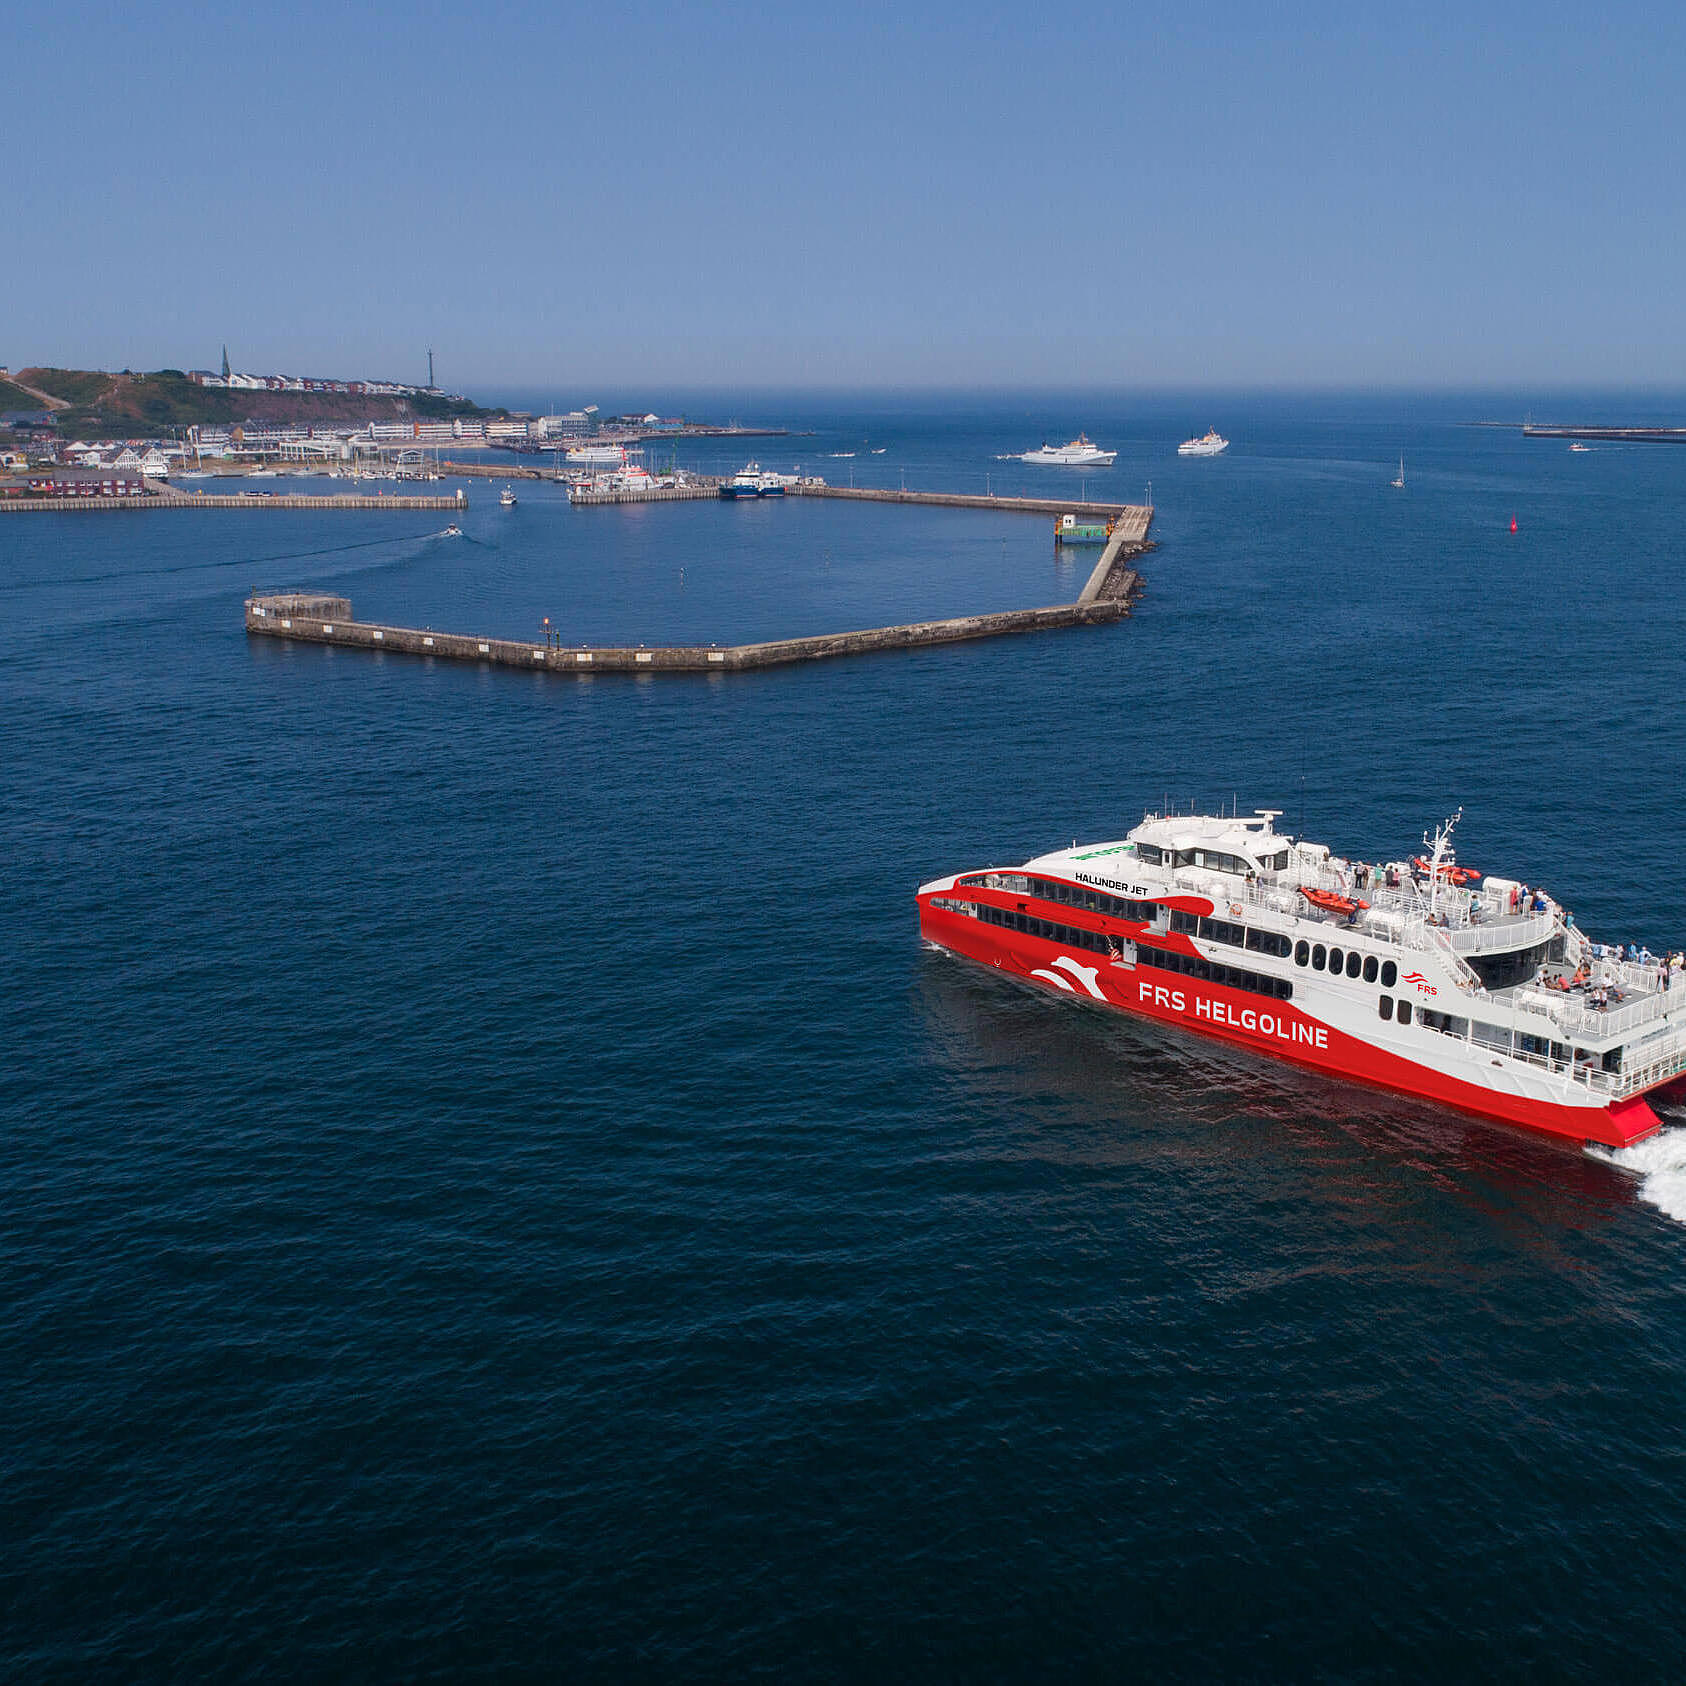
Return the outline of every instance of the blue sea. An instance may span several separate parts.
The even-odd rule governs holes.
[[[1055,550],[1046,517],[784,501],[570,510],[553,485],[474,483],[458,540],[431,514],[249,511],[0,517],[4,968],[0,968],[0,1677],[13,1681],[1675,1680],[1685,1651],[1686,1129],[1613,1162],[1409,1100],[1346,1087],[1023,989],[920,946],[911,894],[925,878],[1122,832],[1163,801],[1283,808],[1283,826],[1371,860],[1403,854],[1459,807],[1463,860],[1549,887],[1595,936],[1686,947],[1684,449],[1602,447],[1586,454],[1471,422],[1521,419],[1522,397],[1051,396],[733,400],[791,437],[672,448],[692,468],[801,467],[842,483],[1154,500],[1146,595],[1124,624],[735,675],[546,677],[246,639],[240,602],[252,585],[332,589],[366,619],[587,643],[743,640],[1070,599],[1094,558]],[[1082,428],[1120,457],[1087,476],[998,460]],[[1567,394],[1535,415],[1681,421],[1686,403]],[[1176,442],[1214,424],[1234,442],[1221,459],[1179,460]]]

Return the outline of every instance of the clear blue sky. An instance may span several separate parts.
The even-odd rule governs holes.
[[[225,339],[244,368],[413,377],[435,347],[442,381],[455,387],[689,386],[1686,385],[1681,111],[1686,92],[1686,5],[1184,3],[1138,7],[965,4],[706,8],[637,4],[324,5],[164,10],[129,3],[34,9],[6,40],[6,265],[0,363],[209,367]]]

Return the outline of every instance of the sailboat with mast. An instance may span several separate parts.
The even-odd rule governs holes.
[[[1404,489],[1406,482],[1402,455],[1399,460],[1399,468],[1397,477],[1391,481],[1391,487],[1395,489]]]

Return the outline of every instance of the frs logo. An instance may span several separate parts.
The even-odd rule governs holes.
[[[1069,993],[1076,993],[1071,978],[1076,979],[1093,999],[1105,1001],[1106,997],[1097,985],[1098,967],[1090,967],[1082,965],[1070,957],[1062,955],[1052,961],[1050,970],[1034,969],[1030,975],[1044,980]]]
[[[1437,988],[1429,984],[1425,977],[1419,972],[1414,972],[1405,976],[1403,981],[1416,986],[1420,993],[1431,996],[1436,996],[1438,992]]]

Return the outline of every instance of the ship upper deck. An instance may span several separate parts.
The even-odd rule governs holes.
[[[1325,846],[1278,834],[1272,825],[1279,811],[1261,810],[1253,817],[1150,814],[1120,842],[1072,848],[1045,855],[1028,866],[1140,893],[1197,895],[1211,900],[1218,917],[1264,914],[1267,925],[1315,940],[1320,929],[1439,956],[1462,994],[1445,1004],[1456,1012],[1528,1013],[1549,1018],[1563,1040],[1582,1039],[1604,1045],[1648,1035],[1667,1015],[1686,1008],[1686,972],[1647,952],[1593,944],[1554,898],[1508,879],[1461,872],[1437,833],[1434,858],[1373,865],[1336,856]],[[1345,906],[1318,906],[1304,892],[1341,899]]]

